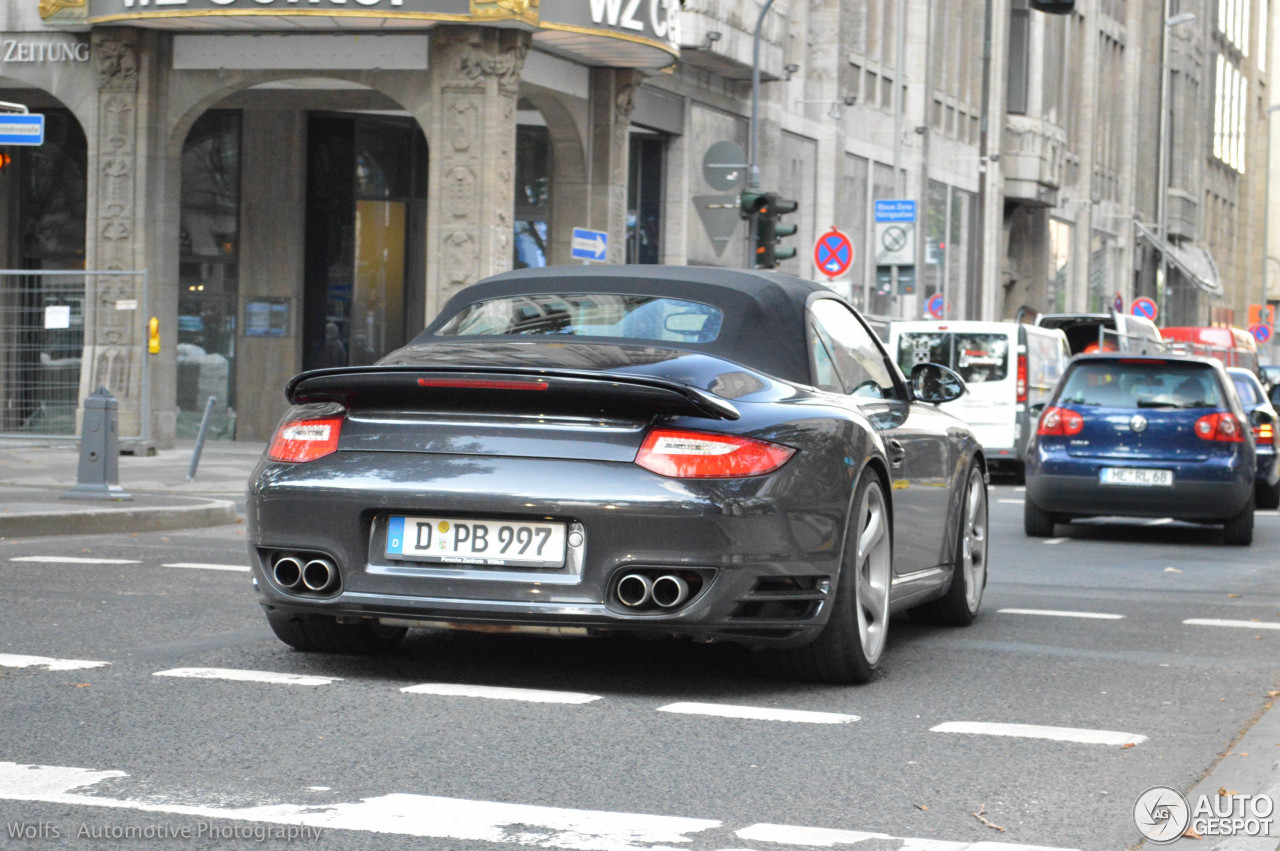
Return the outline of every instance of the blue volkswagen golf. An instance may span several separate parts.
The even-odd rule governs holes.
[[[1193,522],[1224,525],[1226,543],[1243,546],[1252,543],[1256,460],[1254,439],[1250,423],[1222,365],[1214,359],[1179,356],[1128,356],[1109,354],[1074,358],[1042,413],[1027,453],[1024,525],[1029,537],[1052,536],[1055,524],[1090,516],[1170,517]]]

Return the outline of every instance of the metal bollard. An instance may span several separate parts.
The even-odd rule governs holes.
[[[103,385],[84,400],[80,457],[76,485],[63,494],[61,498],[131,500],[132,496],[118,485],[118,403]]]
[[[212,412],[216,402],[216,396],[209,396],[205,408],[195,445],[187,476],[189,482],[194,480],[209,426]]]

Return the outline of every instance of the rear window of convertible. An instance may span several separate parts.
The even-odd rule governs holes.
[[[518,295],[484,300],[464,307],[435,332],[436,336],[455,337],[478,336],[588,336],[684,343],[709,343],[716,339],[721,329],[724,315],[719,308],[701,303],[665,297],[592,293]]]
[[[1148,362],[1119,360],[1079,363],[1067,374],[1059,402],[1080,406],[1134,408],[1224,408],[1224,399],[1217,378],[1209,367],[1197,364],[1183,364],[1154,361]]]

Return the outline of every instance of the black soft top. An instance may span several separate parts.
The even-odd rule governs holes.
[[[510,336],[438,337],[434,332],[465,306],[490,299],[525,294],[603,293],[677,298],[709,304],[725,314],[721,332],[713,342],[692,344],[662,342],[662,347],[712,354],[791,382],[811,383],[805,328],[805,307],[812,296],[819,293],[840,300],[834,292],[819,284],[784,274],[705,267],[638,265],[607,266],[566,266],[516,270],[486,279],[454,295],[422,333],[410,345],[444,341],[484,344]],[[546,342],[564,344],[564,338],[546,338]],[[637,340],[616,340],[624,344],[637,344]]]

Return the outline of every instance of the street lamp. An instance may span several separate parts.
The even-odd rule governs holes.
[[[1174,27],[1195,21],[1197,17],[1196,13],[1184,12],[1170,16],[1170,0],[1164,0],[1164,30],[1162,36],[1161,86],[1159,130],[1160,144],[1160,155],[1158,167],[1158,218],[1159,232],[1162,243],[1160,247],[1160,257],[1161,315],[1167,324],[1171,292],[1171,287],[1168,278],[1168,266],[1167,253],[1170,243],[1168,232],[1168,208],[1167,185],[1169,180],[1170,160],[1172,146],[1168,134],[1169,90],[1171,86],[1171,76],[1169,66],[1169,44],[1170,32]]]

